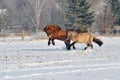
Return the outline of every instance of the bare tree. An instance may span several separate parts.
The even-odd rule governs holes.
[[[40,27],[40,17],[41,17],[41,12],[42,12],[43,6],[46,3],[47,0],[35,0],[35,5],[36,7],[33,7],[32,3],[29,0],[26,0],[26,5],[28,6],[26,7],[26,15],[29,17],[34,27],[34,30],[35,32],[38,32],[39,27],[41,30],[42,28]],[[32,10],[31,10],[32,9]],[[32,12],[31,12],[32,11]]]
[[[106,4],[107,4],[104,8],[104,12],[103,25],[103,32],[104,34],[109,33],[112,31],[113,22],[114,22],[113,14],[111,10],[110,4],[108,0],[106,0]]]
[[[109,0],[101,0],[103,1],[99,0],[99,2],[97,3],[100,3],[96,5],[98,5],[97,7],[94,3],[95,6],[93,7],[96,8],[92,10],[95,10],[96,14],[95,19],[95,21],[92,28],[93,32],[99,32],[105,34],[106,33],[110,33],[111,31],[111,30],[113,23],[114,19],[113,18],[113,13],[112,13],[110,5]]]

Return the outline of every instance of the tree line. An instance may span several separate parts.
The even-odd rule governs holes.
[[[18,27],[18,26],[25,30],[27,32],[37,32],[42,31],[45,25],[50,24],[57,24],[61,26],[63,28],[80,28],[84,30],[84,31],[88,31],[100,33],[105,33],[103,34],[110,33],[115,33],[115,30],[119,30],[120,32],[120,26],[119,28],[120,22],[120,1],[118,0],[0,0],[0,32],[2,32],[2,30],[10,29],[12,27]]]

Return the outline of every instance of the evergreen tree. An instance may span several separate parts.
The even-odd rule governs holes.
[[[94,21],[94,13],[89,11],[90,5],[86,0],[67,0],[66,13],[66,24],[64,24],[68,27],[81,28],[84,30],[88,30],[86,29],[91,26]]]
[[[112,11],[114,15],[115,16],[113,16],[115,20],[114,23],[116,25],[120,25],[120,0],[112,0],[110,1],[111,5]]]
[[[75,13],[76,0],[68,0],[66,1],[65,10],[65,26],[68,27],[73,27],[74,23],[76,16],[75,18],[76,11]]]

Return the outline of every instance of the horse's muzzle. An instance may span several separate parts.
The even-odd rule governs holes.
[[[48,38],[51,38],[52,34],[48,34]]]

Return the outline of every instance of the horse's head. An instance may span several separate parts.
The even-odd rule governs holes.
[[[44,29],[45,33],[46,31],[47,36],[50,36],[54,33],[62,29],[58,26],[60,25],[56,25],[50,24],[52,25],[46,25]]]
[[[50,29],[46,26],[43,31],[45,31],[48,37],[52,35],[52,31],[50,30],[48,30]]]

